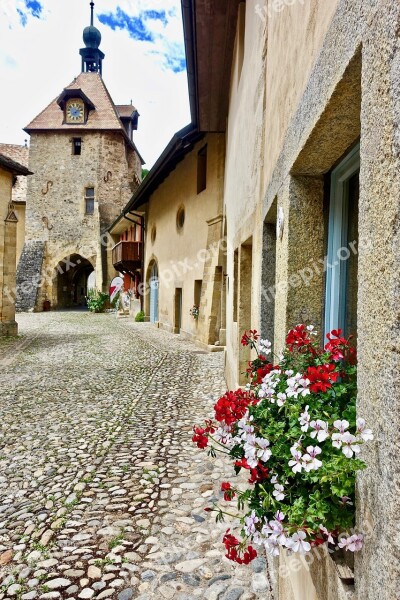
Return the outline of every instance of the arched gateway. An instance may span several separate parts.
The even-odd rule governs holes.
[[[86,299],[88,288],[88,278],[94,271],[93,264],[87,259],[78,254],[72,254],[59,262],[55,269],[55,276],[54,289],[56,296],[54,302],[56,308],[72,308],[82,306],[86,306]]]

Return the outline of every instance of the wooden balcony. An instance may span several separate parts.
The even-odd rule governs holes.
[[[143,242],[121,241],[112,250],[112,260],[114,268],[121,273],[130,273],[142,267],[143,253]]]

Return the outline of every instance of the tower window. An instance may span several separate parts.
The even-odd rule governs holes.
[[[85,213],[88,214],[94,214],[94,200],[95,202],[94,188],[86,188],[85,191]]]
[[[198,194],[205,190],[207,185],[207,145],[198,151],[197,170],[197,192]]]
[[[75,155],[81,155],[82,142],[81,138],[73,138],[72,143],[72,154]]]

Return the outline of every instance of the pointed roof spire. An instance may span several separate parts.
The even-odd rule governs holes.
[[[80,54],[82,57],[82,72],[97,72],[102,73],[102,61],[104,58],[104,54],[99,49],[101,41],[101,33],[94,25],[94,2],[92,0],[90,4],[91,15],[90,20],[90,26],[86,27],[83,32],[83,40],[86,47],[80,50]]]

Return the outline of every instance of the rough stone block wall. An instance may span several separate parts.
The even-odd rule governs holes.
[[[44,297],[51,299],[53,307],[57,305],[55,269],[64,258],[76,254],[88,259],[95,265],[97,287],[107,290],[109,274],[101,257],[101,233],[107,229],[131,197],[131,187],[134,176],[130,164],[138,170],[140,163],[134,150],[128,146],[122,134],[109,131],[83,131],[76,134],[69,132],[45,132],[34,133],[31,138],[29,168],[34,174],[28,181],[26,225],[26,240],[46,242],[46,254],[42,268],[42,286],[37,297],[36,307],[40,310]],[[94,188],[95,206],[93,214],[85,214],[85,188]],[[78,134],[82,142],[81,156],[72,155],[72,138]]]
[[[33,311],[35,308],[37,299],[39,284],[41,277],[43,261],[45,253],[45,242],[41,241],[27,241],[24,246],[18,266],[16,281],[17,286],[16,297],[16,309],[18,312]]]

